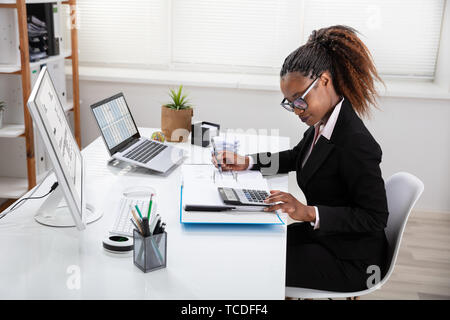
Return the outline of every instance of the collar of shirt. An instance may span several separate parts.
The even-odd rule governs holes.
[[[335,107],[333,111],[324,124],[323,121],[320,121],[314,125],[315,127],[320,124],[322,128],[319,128],[319,136],[321,135],[329,140],[330,140],[332,134],[339,114],[344,98],[342,98],[338,104]]]

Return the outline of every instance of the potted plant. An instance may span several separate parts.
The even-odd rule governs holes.
[[[3,126],[4,117],[6,106],[6,105],[4,101],[0,101],[0,128],[4,127]]]
[[[183,87],[181,84],[178,89],[179,90],[170,89],[169,95],[171,99],[170,102],[162,106],[161,111],[161,129],[168,142],[184,142],[188,139],[191,129],[191,125],[193,113],[192,106],[187,98],[187,94],[182,94]]]

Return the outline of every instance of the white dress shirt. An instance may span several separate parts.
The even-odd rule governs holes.
[[[330,140],[338,117],[340,112],[341,106],[344,100],[343,97],[335,107],[333,111],[330,116],[326,119],[318,122],[316,125],[320,124],[321,122],[325,122],[325,124],[322,124],[319,130],[319,134],[315,142],[316,144],[320,136],[322,136],[328,140]],[[316,218],[315,222],[311,222],[311,224],[314,228],[314,231],[320,227],[320,220],[319,211],[317,207],[318,206],[314,206],[316,214]],[[302,164],[302,168],[303,167],[310,154],[312,150],[312,145]]]

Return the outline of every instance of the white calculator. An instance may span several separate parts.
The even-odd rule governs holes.
[[[271,204],[264,203],[264,200],[269,196],[268,192],[262,190],[242,189],[223,187],[219,187],[218,190],[220,195],[222,199],[225,204],[236,205],[264,206],[270,206]]]

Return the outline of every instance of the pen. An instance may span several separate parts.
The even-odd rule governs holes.
[[[140,225],[136,224],[136,223],[131,217],[130,219],[131,221],[137,230],[142,234],[142,229],[138,226]]]
[[[161,217],[159,215],[155,215],[157,216],[153,216],[155,217],[150,220],[152,221],[149,221],[150,230],[153,234],[157,223],[161,220]]]
[[[186,204],[184,207],[184,210],[187,211],[215,211],[213,212],[220,211],[226,211],[235,210],[236,208],[237,207],[228,206],[224,206],[216,205],[218,206],[212,205],[190,205]]]
[[[148,209],[148,213],[147,218],[150,219],[151,210],[152,206],[152,204],[153,192],[150,197],[149,205]]]
[[[161,220],[158,220],[153,230],[153,234],[159,234],[160,232],[159,233],[161,225]]]
[[[213,148],[213,153],[215,158],[218,165],[219,172],[221,173],[222,176],[222,166],[219,162],[217,158],[217,153],[215,144],[214,139],[211,139],[211,141]]]
[[[147,218],[145,217],[142,219],[142,223],[143,235],[145,237],[151,236],[151,234],[149,226],[149,222]]]
[[[142,215],[138,206],[136,204],[135,207],[141,219],[143,219],[142,216]]]

